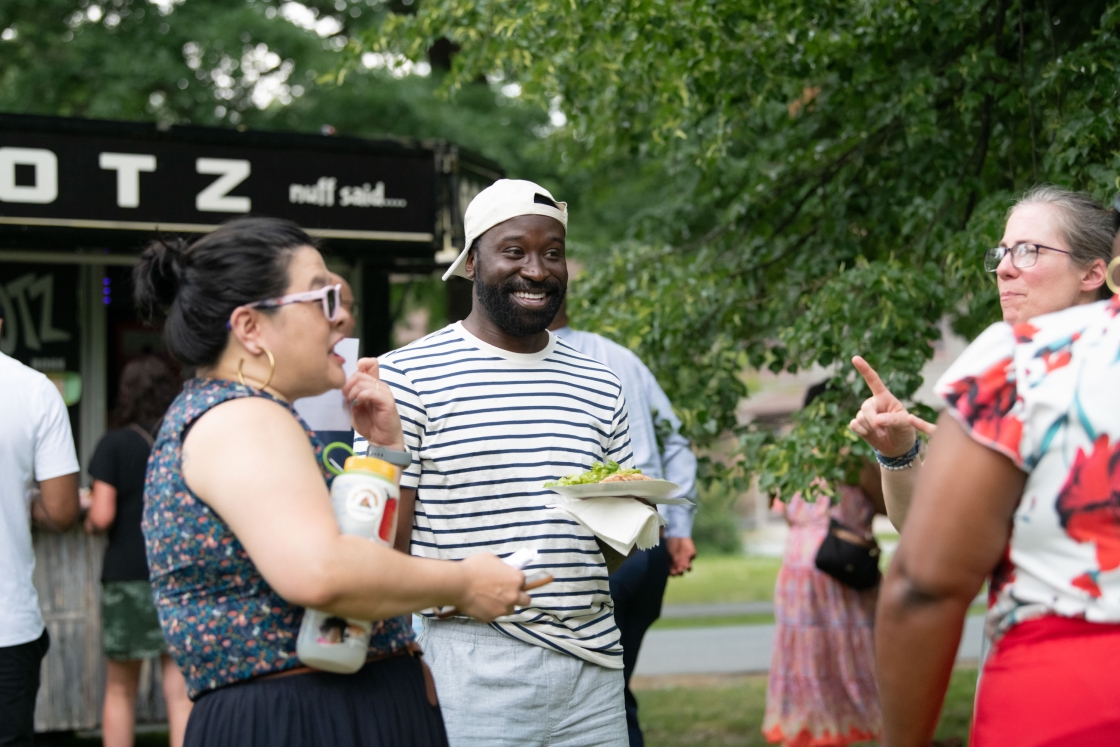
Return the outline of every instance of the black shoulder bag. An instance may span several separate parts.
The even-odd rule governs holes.
[[[833,518],[830,522],[829,531],[819,549],[815,561],[816,567],[845,585],[857,590],[865,590],[873,588],[880,580],[879,564],[880,550],[874,537],[870,532],[863,534],[849,528]]]

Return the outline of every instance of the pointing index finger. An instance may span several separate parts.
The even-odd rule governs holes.
[[[862,357],[857,355],[852,358],[852,364],[865,380],[871,391],[872,395],[877,395],[881,393],[888,393],[888,391],[877,373]]]

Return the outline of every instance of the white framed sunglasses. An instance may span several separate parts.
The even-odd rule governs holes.
[[[335,284],[322,287],[314,290],[290,294],[275,298],[267,299],[244,305],[248,308],[277,308],[285,305],[316,301],[321,301],[323,313],[330,322],[336,321],[342,307],[341,284]]]

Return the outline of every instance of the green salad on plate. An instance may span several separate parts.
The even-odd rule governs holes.
[[[556,481],[545,483],[544,487],[549,488],[553,487],[592,484],[603,482],[610,478],[616,478],[610,482],[623,481],[618,478],[643,479],[650,479],[642,475],[641,469],[623,469],[616,461],[609,461],[605,463],[595,463],[592,468],[584,472],[568,476]]]

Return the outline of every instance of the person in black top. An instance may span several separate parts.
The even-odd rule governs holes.
[[[180,390],[179,377],[164,360],[151,354],[129,362],[122,373],[117,407],[112,418],[115,428],[106,433],[97,446],[88,468],[92,481],[92,504],[86,520],[86,531],[109,533],[101,578],[102,647],[107,660],[107,680],[102,716],[103,743],[108,747],[132,747],[134,740],[135,707],[142,660],[160,656],[163,690],[167,706],[171,746],[180,747],[191,708],[183,676],[167,654],[153,601],[141,524],[145,475],[150,450],[163,415]]]

